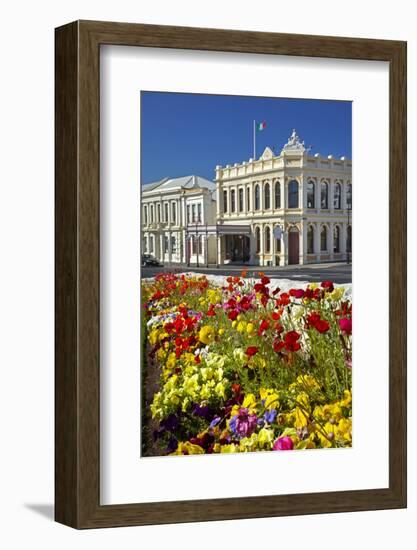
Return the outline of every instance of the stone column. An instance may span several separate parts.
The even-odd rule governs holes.
[[[319,180],[319,178],[317,178],[315,182],[315,209],[318,211],[322,210],[321,209],[321,184]]]
[[[223,195],[221,186],[219,182],[217,182],[216,185],[216,218],[221,217],[221,215],[224,211],[223,200]]]
[[[344,222],[339,224],[340,228],[340,251],[342,255],[342,259],[347,260],[347,222]]]
[[[306,220],[301,220],[300,240],[299,251],[299,263],[302,265],[306,263],[307,263],[307,230],[308,226],[307,225]]]
[[[250,258],[249,263],[253,265],[255,264],[256,258],[256,239],[254,226],[252,224],[251,228],[250,241]]]
[[[276,239],[274,235],[274,226],[275,225],[271,224],[271,236],[272,242],[271,240],[272,258],[272,265],[275,266],[277,265],[276,258]]]
[[[288,265],[288,230],[284,228],[281,239],[281,265]]]
[[[217,263],[219,266],[223,265],[223,261],[224,257],[223,258],[222,241],[223,241],[222,236],[218,235],[217,238]]]
[[[164,237],[165,236],[162,232],[159,236],[159,259],[160,261],[164,261],[165,260],[165,256]]]
[[[170,230],[168,233],[168,263],[171,264],[172,260],[172,234]],[[168,209],[169,211],[169,208]]]
[[[314,249],[316,256],[317,263],[318,262],[320,262],[321,256],[321,236],[320,232],[321,228],[321,223],[317,223],[313,225],[315,225],[314,242]]]
[[[281,205],[284,210],[286,210],[288,206],[288,199],[286,191],[287,186],[285,181],[285,177],[283,177],[280,184],[281,184]]]
[[[328,245],[330,256],[330,260],[334,260],[334,232],[333,234],[334,228],[334,222],[330,222],[328,232],[329,230],[328,239]]]
[[[264,232],[265,228],[264,224],[261,224],[260,227],[260,250],[259,254],[260,264],[262,267],[264,264]]]

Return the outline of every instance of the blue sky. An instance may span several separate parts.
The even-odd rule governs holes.
[[[319,153],[324,156],[331,154],[336,157],[344,156],[351,158],[352,103],[348,101],[309,100],[196,94],[187,94],[156,92],[141,92],[141,179],[144,184],[167,177],[176,177],[193,174],[212,180],[215,174],[215,166],[238,163],[253,157],[253,120],[266,122],[266,128],[257,134],[257,158],[267,145],[279,153],[294,127],[306,146],[312,146],[311,154]]]

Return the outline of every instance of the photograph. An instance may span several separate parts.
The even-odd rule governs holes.
[[[140,91],[141,178],[140,185],[141,331],[142,360],[138,368],[141,387],[141,457],[156,456],[352,448],[352,101]]]

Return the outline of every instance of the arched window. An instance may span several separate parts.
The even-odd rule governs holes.
[[[328,209],[328,183],[324,181],[322,181],[321,184],[321,208],[324,209]]]
[[[327,228],[326,226],[322,226],[321,233],[320,238],[321,236],[321,251],[327,251]]]
[[[145,204],[144,209],[144,224],[147,225],[148,223],[148,208]]]
[[[270,253],[271,249],[271,233],[270,228],[268,225],[265,229],[265,251],[266,253]]]
[[[346,196],[347,209],[352,209],[352,186],[349,182],[347,185]]]
[[[299,185],[297,181],[295,180],[291,180],[288,186],[288,208],[298,208],[299,206]]]
[[[335,183],[334,188],[334,209],[341,209],[341,187],[340,183]]]
[[[255,230],[255,234],[256,248],[256,252],[259,253],[260,253],[260,229],[258,226]]]
[[[247,211],[249,211],[251,207],[251,203],[250,199],[251,189],[250,187],[247,187],[247,203],[246,207]]]
[[[239,212],[242,212],[243,210],[243,195],[244,193],[243,188],[239,188],[239,200],[238,198],[239,204]]]
[[[228,209],[227,192],[225,189],[223,192],[223,208],[225,213],[227,213]]]
[[[255,210],[259,210],[260,208],[260,191],[258,183],[255,187]]]
[[[307,208],[310,209],[314,209],[315,207],[315,183],[313,180],[309,180],[307,184]]]
[[[154,221],[154,206],[153,203],[150,207],[150,220],[152,224]]]
[[[314,252],[314,228],[311,224],[308,228],[307,237],[307,253],[309,254],[313,254]]]
[[[168,203],[165,203],[164,207],[165,213],[164,211],[165,218],[165,222],[169,223],[169,207]]]
[[[333,252],[335,253],[339,253],[340,251],[340,227],[337,225],[334,226],[333,239]]]
[[[281,238],[276,238],[275,241],[276,239],[276,253],[280,253],[281,251]],[[275,227],[277,227],[276,225]],[[275,238],[275,234],[274,237]]]
[[[277,209],[281,208],[281,186],[279,181],[276,181],[275,184],[275,205],[274,203],[275,209]]]
[[[268,182],[265,184],[264,191],[264,209],[270,209],[271,206],[270,201],[270,185]]]
[[[176,224],[176,203],[172,203],[172,209],[171,207],[172,213],[172,223],[175,224]]]
[[[231,212],[235,212],[236,208],[235,194],[235,190],[232,189],[230,194]]]

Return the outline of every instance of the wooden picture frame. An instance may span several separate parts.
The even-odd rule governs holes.
[[[406,42],[331,37],[86,21],[77,21],[56,29],[56,331],[55,409],[56,469],[55,521],[77,528],[91,528],[308,514],[402,508],[406,506],[406,131]],[[116,505],[100,505],[99,490],[100,403],[99,304],[99,172],[99,66],[100,46],[106,44],[297,56],[383,61],[389,62],[390,111],[389,222],[389,304],[390,314],[389,337],[389,488],[318,493]]]

